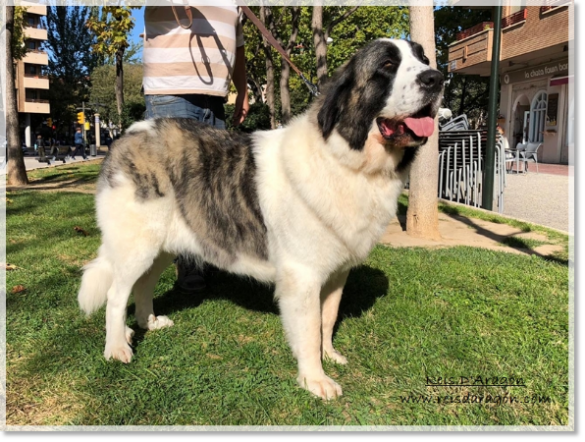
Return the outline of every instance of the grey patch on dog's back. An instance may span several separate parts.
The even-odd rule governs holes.
[[[120,171],[132,180],[136,187],[136,199],[147,200],[163,197],[173,190],[181,214],[186,223],[196,236],[203,250],[203,259],[224,267],[235,261],[237,252],[267,260],[266,228],[259,204],[256,186],[256,165],[253,154],[250,135],[216,129],[192,119],[159,119],[154,125],[155,136],[149,132],[134,133],[120,140],[110,157],[105,161],[102,173],[105,181],[114,186],[112,178],[116,171]]]
[[[102,166],[99,189],[101,185],[107,184],[111,187],[115,187],[114,176],[119,171],[132,180],[136,187],[136,197],[141,200],[145,200],[164,196],[163,184],[166,180],[166,187],[168,192],[169,181],[164,170],[160,170],[154,166],[160,154],[149,147],[152,142],[151,136],[146,132],[134,132],[117,141],[113,145]]]

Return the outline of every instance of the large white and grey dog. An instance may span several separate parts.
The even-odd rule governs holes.
[[[341,387],[324,373],[322,357],[344,365],[348,361],[332,346],[332,336],[342,292],[349,270],[365,260],[396,212],[397,200],[417,151],[433,132],[443,86],[443,75],[430,67],[420,44],[402,40],[381,39],[368,44],[339,69],[311,108],[283,129],[245,134],[222,131],[185,119],[163,119],[138,122],[116,143],[102,165],[96,200],[97,214],[103,240],[98,257],[85,267],[78,299],[82,310],[89,314],[107,302],[105,357],[129,363],[134,352],[130,346],[133,331],[125,325],[128,298],[133,292],[138,326],[151,330],[174,325],[168,317],[154,315],[153,292],[160,275],[177,254],[191,254],[224,270],[274,283],[285,333],[298,363],[298,383],[323,399],[342,395]]]

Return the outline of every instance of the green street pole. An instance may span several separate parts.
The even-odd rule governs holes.
[[[495,158],[495,142],[497,118],[499,78],[498,72],[499,68],[501,29],[502,7],[496,5],[495,12],[493,38],[493,44],[491,68],[490,87],[488,111],[488,127],[486,153],[483,175],[482,204],[482,208],[488,210],[492,210],[493,206],[494,182]]]

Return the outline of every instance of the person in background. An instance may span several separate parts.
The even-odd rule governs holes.
[[[505,135],[504,129],[499,125],[497,125],[496,130],[497,134],[496,135],[496,140],[500,141],[503,145],[504,148],[507,152],[510,148],[509,143],[506,136]]]
[[[36,140],[35,146],[37,147],[37,152],[39,156],[39,162],[45,162],[46,160],[45,142],[41,134],[38,134]]]
[[[82,131],[80,126],[77,126],[75,135],[74,136],[74,143],[75,149],[73,152],[72,159],[74,160],[76,155],[80,152],[82,156],[85,161],[87,158],[85,153],[85,149],[83,136]]]
[[[235,6],[196,6],[175,6],[150,7],[146,6],[144,18],[145,25],[143,54],[144,72],[143,84],[145,96],[147,119],[168,117],[175,118],[191,118],[221,129],[225,129],[225,113],[224,106],[232,81],[237,92],[233,121],[234,127],[243,122],[249,110],[243,34],[239,7]],[[201,291],[205,286],[203,271],[190,262],[189,257],[179,256],[177,260],[177,287],[184,292]]]

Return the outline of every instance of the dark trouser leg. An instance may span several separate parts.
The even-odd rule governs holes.
[[[177,271],[177,276],[176,287],[180,290],[186,292],[196,292],[205,289],[206,285],[204,275],[204,270],[203,263],[197,263],[194,259],[184,255],[178,256],[176,261]]]
[[[192,95],[145,95],[146,119],[163,118],[167,117],[174,118],[190,118],[225,130],[225,111],[222,97],[217,97],[194,94]],[[185,256],[179,256],[176,261],[178,274],[176,286],[181,290],[188,292],[205,289],[204,266],[197,264],[195,259]]]

